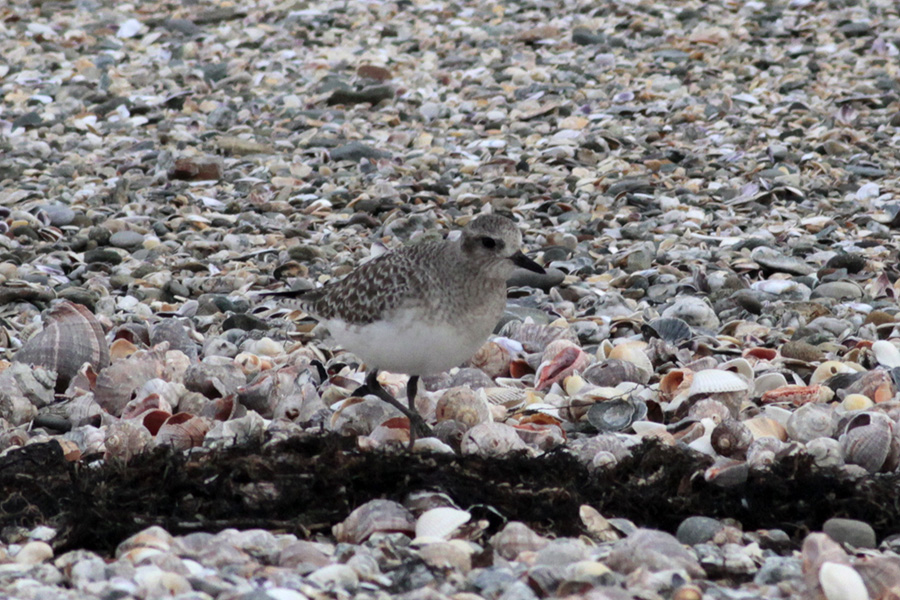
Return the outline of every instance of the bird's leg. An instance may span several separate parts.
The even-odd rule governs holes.
[[[410,448],[413,445],[416,438],[416,432],[420,431],[426,436],[430,436],[432,432],[426,424],[415,408],[414,401],[417,388],[418,376],[411,377],[407,386],[408,400],[409,407],[405,406],[389,394],[381,385],[377,379],[378,370],[373,370],[368,373],[365,381],[365,386],[369,392],[385,402],[396,408],[408,418],[410,422]]]

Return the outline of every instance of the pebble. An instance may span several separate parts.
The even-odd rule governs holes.
[[[115,247],[127,249],[133,249],[141,246],[145,240],[145,236],[138,232],[130,230],[125,230],[121,231],[117,231],[110,236],[109,244]]]
[[[873,549],[877,547],[875,532],[871,525],[860,520],[841,518],[830,518],[823,525],[823,531],[830,537],[837,542],[861,549]]]

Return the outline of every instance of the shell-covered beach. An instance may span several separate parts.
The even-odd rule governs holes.
[[[0,567],[0,593],[16,599],[70,598],[520,600],[565,597],[594,599],[884,599],[900,597],[900,511],[897,504],[900,429],[900,235],[900,9],[888,0],[525,2],[28,2],[0,5]],[[485,212],[515,220],[526,251],[547,273],[518,272],[509,282],[508,307],[491,338],[464,366],[421,380],[416,408],[435,433],[408,450],[409,421],[377,397],[357,395],[366,367],[302,310],[287,308],[261,292],[312,288],[342,277],[372,255],[450,234]],[[408,376],[383,371],[379,382],[402,402]]]

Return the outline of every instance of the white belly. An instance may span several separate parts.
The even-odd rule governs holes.
[[[489,336],[495,323],[466,323],[466,331],[446,323],[427,323],[407,313],[390,322],[377,322],[361,326],[355,325],[350,326],[334,320],[325,321],[328,329],[339,344],[364,360],[368,367],[412,375],[423,375],[441,373],[459,365],[469,359]]]

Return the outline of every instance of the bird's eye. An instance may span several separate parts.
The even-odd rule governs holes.
[[[490,237],[485,236],[481,238],[481,242],[483,246],[488,249],[493,249],[497,247],[497,241]]]

